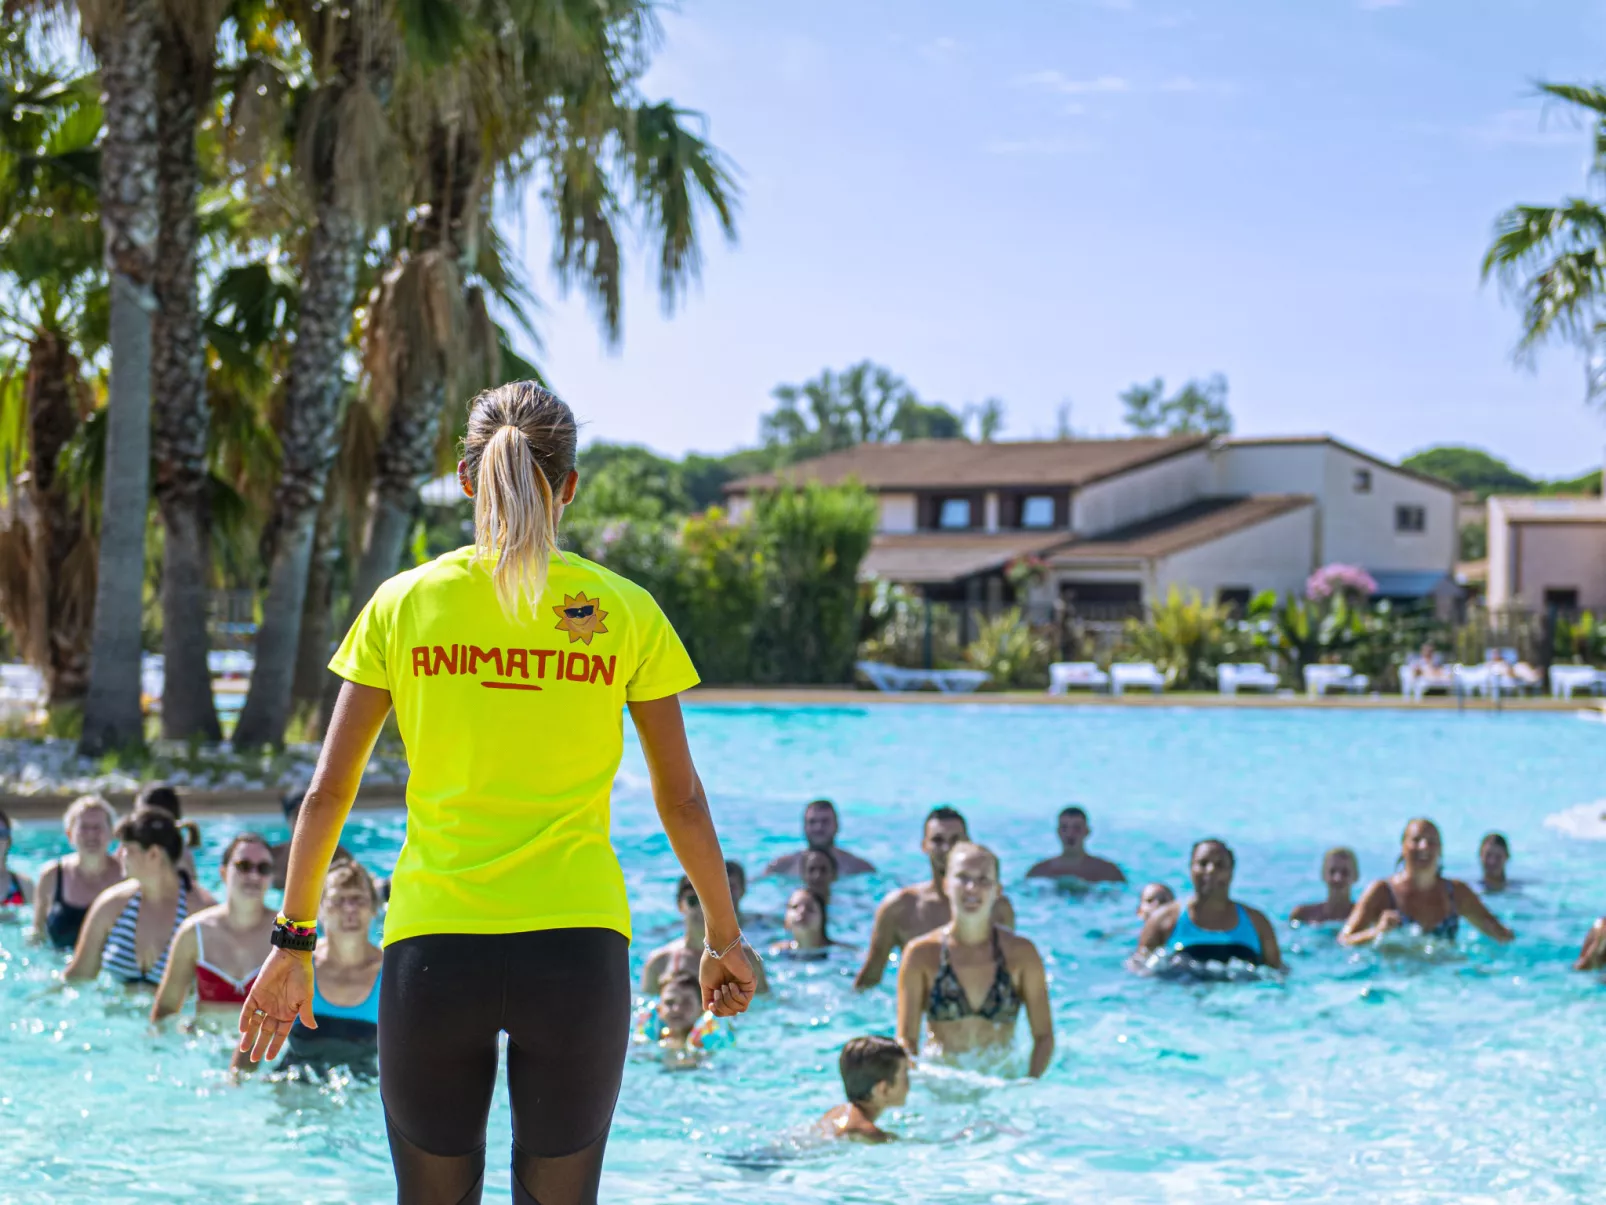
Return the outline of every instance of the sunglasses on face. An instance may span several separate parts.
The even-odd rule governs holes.
[[[267,876],[272,873],[273,865],[271,861],[256,861],[245,859],[237,859],[232,864],[233,868],[242,873],[254,873],[260,876]]]
[[[588,605],[566,608],[564,611],[565,616],[572,619],[581,619],[589,617],[594,613],[594,605]]]

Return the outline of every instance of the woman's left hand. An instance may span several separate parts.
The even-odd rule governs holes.
[[[252,1063],[276,1057],[298,1017],[307,1028],[317,1028],[312,1009],[313,973],[311,953],[274,948],[255,981],[241,1011],[239,1029],[243,1036],[238,1048],[239,1054],[248,1054]]]

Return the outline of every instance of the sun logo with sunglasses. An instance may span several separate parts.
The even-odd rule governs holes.
[[[608,633],[604,621],[608,613],[600,608],[600,598],[589,598],[582,592],[574,596],[565,595],[563,603],[552,608],[558,618],[557,629],[569,632],[569,642],[583,641],[589,645],[595,635]]]

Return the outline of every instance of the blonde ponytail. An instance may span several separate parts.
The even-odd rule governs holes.
[[[489,567],[498,601],[507,615],[517,617],[520,601],[527,602],[533,615],[546,584],[551,555],[557,551],[555,484],[562,485],[573,471],[577,433],[572,413],[560,399],[531,382],[515,382],[481,394],[472,402],[463,448],[465,465],[475,481],[475,559]]]

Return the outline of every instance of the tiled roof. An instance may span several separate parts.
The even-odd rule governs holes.
[[[724,487],[732,495],[774,488],[782,481],[816,481],[832,485],[853,479],[871,489],[973,489],[987,487],[1077,487],[1187,451],[1208,447],[1208,436],[1076,440],[972,442],[964,440],[920,440],[898,443],[864,444],[798,463],[776,473],[759,474],[737,480]]]
[[[1314,499],[1307,495],[1258,495],[1249,497],[1222,497],[1202,499],[1176,510],[1090,539],[1083,539],[1055,551],[1050,558],[1051,563],[1068,565],[1087,560],[1159,558],[1215,540],[1284,514],[1314,505]]]
[[[860,571],[861,575],[908,583],[936,583],[949,582],[996,570],[1019,556],[1040,555],[1075,538],[1070,532],[1026,532],[932,531],[928,532],[877,534]]]

